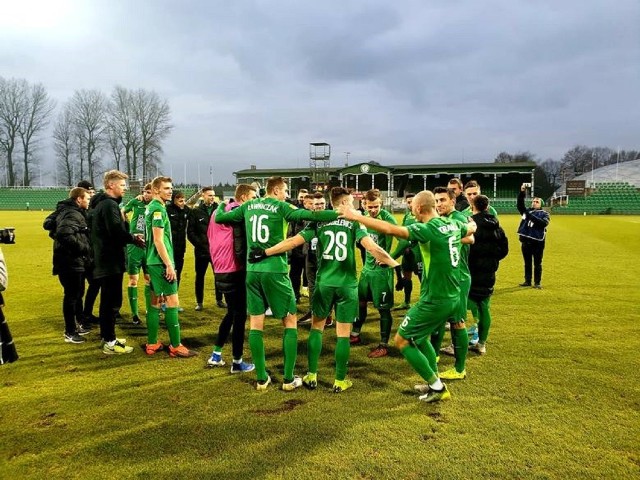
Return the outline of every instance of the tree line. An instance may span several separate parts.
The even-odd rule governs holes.
[[[115,168],[128,174],[131,179],[148,179],[158,166],[162,149],[162,143],[172,130],[170,109],[167,101],[154,92],[143,89],[132,90],[116,86],[109,97],[99,90],[76,90],[70,99],[63,104],[53,122],[53,146],[57,183],[73,185],[82,179],[89,179],[94,183],[99,182],[101,173],[107,169]],[[0,154],[1,184],[9,186],[31,186],[40,159],[38,155],[57,103],[50,98],[43,84],[31,84],[23,79],[6,79],[0,76]]]

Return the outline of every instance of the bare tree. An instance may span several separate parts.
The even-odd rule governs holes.
[[[120,164],[122,155],[124,154],[126,172],[130,178],[136,178],[138,170],[138,160],[141,142],[141,137],[138,119],[134,110],[133,100],[131,92],[123,87],[117,86],[112,93],[109,105],[109,115],[110,145],[117,165]],[[120,144],[119,148],[116,142]]]
[[[15,186],[17,175],[14,157],[19,138],[19,130],[24,117],[25,105],[28,89],[28,83],[24,80],[12,79],[6,80],[0,76],[0,148],[3,154],[6,171],[6,181],[8,186]]]
[[[107,98],[102,92],[95,90],[80,90],[75,91],[70,103],[75,125],[75,132],[80,162],[80,174],[84,177],[84,163],[86,162],[88,176],[91,182],[95,182],[96,174],[100,167],[100,151],[107,141]]]
[[[494,160],[494,163],[509,163],[513,162],[513,156],[510,154],[506,152],[500,152],[496,157]]]
[[[539,168],[541,169],[543,173],[547,183],[555,190],[560,186],[561,180],[562,162],[549,158],[540,164]]]
[[[27,186],[31,184],[32,174],[30,170],[30,165],[34,160],[33,154],[36,147],[37,136],[45,129],[48,124],[50,116],[55,107],[55,102],[49,98],[45,88],[42,84],[36,84],[29,87],[24,102],[24,114],[18,129],[22,147],[23,162],[23,185]]]
[[[173,127],[170,123],[170,109],[166,100],[161,100],[156,92],[150,92],[140,89],[133,94],[134,102],[134,110],[140,129],[141,138],[140,151],[142,167],[142,177],[144,181],[150,176],[153,166],[156,166],[162,151],[161,142],[170,132]]]
[[[61,173],[66,185],[70,186],[75,184],[74,170],[79,173],[78,166],[75,157],[77,150],[75,130],[75,125],[70,105],[66,104],[55,122],[53,134],[54,146],[54,151],[56,158],[57,167]]]

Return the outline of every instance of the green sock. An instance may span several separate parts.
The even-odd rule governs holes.
[[[158,340],[159,323],[160,309],[156,307],[151,307],[147,312],[146,320],[148,332],[148,344],[157,344]]]
[[[468,351],[468,342],[469,344],[468,332],[466,328],[458,329],[452,328],[451,332],[453,345],[454,345],[455,363],[455,369],[459,374],[465,370],[466,359]]]
[[[284,382],[287,383],[293,381],[295,364],[297,355],[297,328],[285,328],[283,336],[284,373]]]
[[[138,291],[137,286],[128,286],[127,290],[130,308],[132,315],[138,316]]]
[[[391,330],[393,321],[390,310],[386,309],[379,310],[380,316],[380,325],[381,343],[387,346],[391,334]]]
[[[179,346],[181,342],[180,333],[180,327],[178,317],[178,307],[167,307],[164,314],[165,322],[169,334],[171,345],[175,348]]]
[[[487,297],[481,301],[478,305],[478,315],[479,317],[478,322],[478,326],[479,342],[483,344],[486,343],[488,336],[491,323],[490,303],[491,297]]]
[[[431,344],[436,353],[439,352],[443,341],[446,329],[445,323],[443,323],[440,328],[436,331],[432,333],[431,338]]]
[[[436,372],[438,371],[436,359],[437,355],[431,343],[425,337],[419,341],[415,342],[417,348],[428,361],[428,363],[432,371]]]
[[[311,373],[317,373],[318,369],[318,361],[321,353],[322,347],[322,340],[323,334],[322,330],[311,328],[308,339],[308,371]]]
[[[145,284],[144,292],[145,298],[145,305],[147,313],[150,310],[151,306],[151,291],[150,286],[149,284]]]
[[[249,344],[253,362],[255,365],[256,375],[257,381],[265,381],[267,378],[265,353],[263,335],[263,331],[252,329],[249,332]]]
[[[348,337],[338,337],[336,343],[335,355],[336,369],[335,376],[337,380],[341,381],[345,379],[347,373],[347,369],[350,352],[350,343]]]
[[[426,381],[431,384],[438,380],[438,376],[430,366],[429,362],[423,353],[416,347],[410,344],[403,348],[401,352],[405,358],[416,372]]]

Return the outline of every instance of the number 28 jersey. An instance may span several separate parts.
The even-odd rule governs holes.
[[[317,236],[317,245],[316,249],[318,265],[316,280],[318,285],[337,287],[353,287],[357,286],[356,261],[356,253],[355,244],[368,235],[366,228],[357,222],[344,219],[338,219],[330,222],[311,223],[300,232],[301,236],[308,242]]]
[[[337,212],[328,210],[315,212],[297,208],[290,204],[270,197],[266,197],[245,202],[239,207],[226,213],[222,202],[215,214],[215,223],[224,223],[244,221],[247,235],[247,252],[254,248],[266,249],[277,244],[286,238],[288,222],[300,220],[323,221],[329,221],[337,218]],[[286,254],[271,256],[260,262],[254,264],[248,263],[247,272],[288,273],[288,266]]]
[[[436,217],[425,223],[415,223],[408,226],[410,240],[419,242],[423,260],[424,268],[421,284],[420,298],[429,302],[454,299],[460,297],[460,289],[461,237],[466,236],[467,232],[466,226],[455,220],[444,217]]]

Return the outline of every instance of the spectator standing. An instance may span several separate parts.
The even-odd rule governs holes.
[[[195,271],[195,289],[196,305],[195,310],[200,312],[203,308],[204,288],[206,272],[211,263],[207,233],[209,224],[212,214],[218,206],[215,200],[214,188],[209,186],[202,188],[202,199],[199,205],[191,210],[187,230],[187,238],[194,247]],[[221,308],[225,308],[221,293],[216,291],[215,294],[217,306]]]
[[[129,232],[124,218],[121,213],[119,206],[127,189],[126,181],[128,177],[125,173],[115,170],[111,170],[104,173],[104,185],[105,191],[94,196],[92,200],[94,208],[90,215],[90,228],[94,259],[94,266],[93,277],[100,283],[100,304],[99,313],[101,338],[104,342],[103,349],[104,354],[124,354],[133,352],[133,348],[125,345],[126,339],[117,339],[115,334],[116,312],[122,302],[122,279],[125,269],[125,248],[127,244],[135,243],[142,247],[144,243],[141,237],[136,237]]]
[[[90,327],[83,325],[82,309],[82,300],[84,292],[85,272],[91,261],[91,246],[89,240],[89,232],[85,215],[89,205],[89,193],[85,188],[77,187],[70,190],[68,202],[64,203],[56,219],[55,240],[53,250],[53,274],[57,276],[64,290],[62,307],[65,324],[64,338],[65,342],[77,344],[86,342],[83,336],[90,332]]]
[[[301,295],[309,297],[308,281],[305,266],[305,253],[303,247],[299,246],[289,252],[288,260],[290,266],[289,275],[297,304],[299,303]],[[298,196],[298,200],[295,205],[299,208],[303,208],[306,210],[313,210],[313,196],[306,193],[306,190],[301,190]],[[307,222],[301,220],[289,223],[287,238],[292,238],[303,230]]]
[[[462,211],[469,207],[469,201],[463,192],[463,183],[459,178],[455,177],[449,180],[447,187],[453,190],[455,194],[456,199],[455,208],[458,211]]]
[[[526,208],[524,202],[526,191],[530,184],[523,183],[517,201],[517,208],[522,217],[518,230],[524,262],[524,282],[519,285],[525,287],[531,286],[533,269],[533,287],[541,290],[542,265],[547,229],[550,219],[549,213],[542,209],[542,199],[535,196],[532,200],[531,208]]]
[[[186,206],[186,198],[182,191],[177,190],[173,192],[171,202],[167,204],[166,208],[171,226],[172,240],[173,244],[175,268],[176,269],[178,288],[180,283],[181,274],[184,264],[184,258],[186,250],[186,237],[189,214],[189,210]]]
[[[477,229],[474,235],[475,240],[470,249],[469,260],[469,268],[471,275],[471,288],[469,294],[469,302],[473,304],[477,313],[479,341],[469,347],[482,355],[486,353],[486,343],[491,325],[490,302],[494,289],[499,262],[508,255],[508,239],[497,218],[489,212],[489,198],[483,195],[478,195],[472,203],[473,209],[472,218],[477,225]]]

